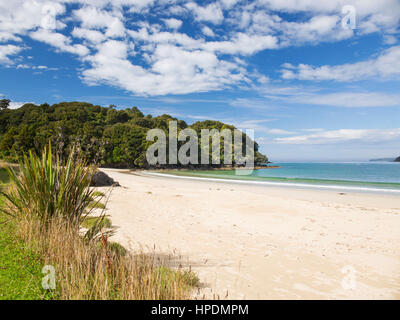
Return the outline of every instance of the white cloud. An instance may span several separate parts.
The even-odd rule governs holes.
[[[228,9],[232,8],[236,4],[242,0],[221,0],[220,2],[224,9]]]
[[[26,1],[22,0],[12,0],[14,1],[0,0],[0,37],[2,41],[13,40],[19,35],[25,35],[28,31],[40,26],[48,21],[49,15],[55,18],[59,15],[65,13],[65,5],[56,0],[52,2],[43,0],[38,0],[34,1],[30,0]],[[63,24],[56,20],[56,24],[55,27],[63,28]]]
[[[19,69],[29,69],[43,71],[55,71],[59,69],[57,68],[52,67],[50,68],[48,67],[43,65],[39,65],[23,64],[19,64],[14,68]]]
[[[382,32],[386,43],[395,43],[395,34],[400,20],[400,4],[395,0],[339,0],[325,1],[297,0],[259,0],[249,1],[227,0],[214,0],[201,5],[193,1],[115,0],[16,0],[12,1],[0,0],[0,38],[1,46],[10,45],[17,47],[12,41],[19,41],[24,48],[22,41],[28,36],[35,40],[51,45],[59,50],[77,55],[78,59],[90,63],[82,71],[83,80],[92,83],[109,83],[134,93],[147,94],[161,94],[199,92],[210,90],[217,90],[246,82],[268,82],[268,78],[251,69],[244,58],[265,50],[274,50],[295,45],[316,44],[325,41],[338,41],[353,36],[353,31],[341,28],[341,7],[346,4],[355,5],[357,12],[357,33]],[[339,66],[283,66],[283,77],[300,79],[350,81],[374,76],[387,78],[398,74],[399,51],[394,47],[382,53],[380,57],[359,63]],[[126,45],[126,55],[118,58],[118,51],[107,61],[104,57],[104,44],[114,39]],[[10,64],[12,54],[2,52],[2,63]],[[120,79],[108,72],[118,64]],[[183,20],[192,26],[187,33],[181,31]],[[300,14],[296,20],[288,19],[287,12]],[[43,27],[49,25],[50,18],[55,18],[55,24],[50,28]],[[18,63],[21,69],[25,64],[22,58]],[[178,59],[182,59],[188,65],[182,66]],[[182,76],[186,84],[177,75]],[[166,47],[170,52],[165,54]],[[144,81],[139,80],[143,75]]]
[[[94,28],[101,29],[106,28],[106,35],[109,37],[123,37],[125,34],[125,28],[123,22],[123,15],[118,11],[109,12],[95,7],[86,6],[77,10],[73,12],[74,16],[77,20],[81,22],[81,26],[85,28],[90,29]]]
[[[276,135],[288,135],[295,134],[295,132],[281,129],[270,129],[269,128],[268,133]]]
[[[255,98],[237,98],[229,102],[229,106],[230,105],[234,107],[244,108],[255,109],[267,109],[271,108],[271,106],[270,102],[265,99]]]
[[[270,104],[271,100],[275,102],[277,101],[286,103],[287,104],[295,104],[316,105],[338,107],[354,108],[373,107],[400,107],[400,94],[390,93],[375,91],[363,92],[365,91],[339,91],[328,93],[321,89],[315,86],[279,86],[267,84],[268,85],[258,88],[260,94],[268,100],[254,99],[245,103],[250,106],[252,100],[256,106],[258,102],[262,102],[266,105]],[[240,105],[237,101],[236,103]]]
[[[201,21],[205,21],[210,22],[214,24],[220,24],[223,20],[224,19],[223,12],[219,4],[220,3],[210,3],[209,5],[202,7],[193,2],[186,3],[186,7],[194,13],[196,20]]]
[[[394,32],[400,20],[400,2],[397,0],[382,0],[378,1],[374,0],[332,0],[326,1],[304,0],[257,0],[259,6],[279,11],[285,11],[293,13],[298,12],[306,12],[309,14],[335,14],[339,15],[343,6],[348,5],[353,5],[356,11],[357,27],[360,33],[369,33],[379,31],[383,31]]]
[[[74,28],[72,32],[72,35],[77,38],[82,38],[87,40],[92,43],[99,43],[105,40],[106,36],[101,32],[100,31],[83,28]]]
[[[292,101],[295,102],[306,104],[325,105],[329,106],[342,107],[354,108],[361,107],[400,107],[400,94],[388,94],[376,92],[371,92],[367,93],[361,92],[337,92],[339,93],[323,94],[318,94],[307,96],[308,95],[295,97]]]
[[[285,79],[318,80],[351,81],[355,81],[374,77],[387,78],[400,75],[400,46],[394,46],[384,51],[376,58],[351,64],[346,64],[334,66],[325,65],[320,67],[316,67],[304,64],[301,64],[296,67],[290,66],[291,67],[282,69],[282,77]]]
[[[323,131],[306,135],[300,135],[282,138],[276,138],[274,142],[281,144],[331,144],[349,142],[364,142],[371,143],[395,141],[400,139],[400,128],[396,128],[394,129],[343,129],[327,131]]]
[[[270,118],[266,118],[268,119],[259,119],[247,120],[237,121],[230,119],[224,120],[225,122],[232,123],[237,128],[241,130],[245,130],[250,129],[254,130],[254,134],[256,135],[263,134],[271,134],[271,129],[267,128],[267,123],[275,121],[277,119]]]
[[[0,45],[0,64],[11,64],[14,62],[8,57],[14,55],[18,53],[23,49],[21,47],[9,44],[7,45]]]
[[[237,68],[234,64],[225,61],[221,61],[212,53],[199,50],[189,51],[179,47],[166,44],[158,45],[152,57],[152,65],[150,70],[134,64],[127,60],[128,52],[128,45],[121,41],[109,40],[99,46],[99,50],[97,54],[86,59],[93,67],[83,72],[83,79],[90,84],[106,83],[126,89],[137,94],[163,95],[168,93],[181,94],[192,92],[200,92],[220,89],[228,85],[245,80],[245,76]]]
[[[168,28],[176,30],[180,28],[181,27],[183,22],[182,21],[174,18],[170,18],[168,19],[164,19],[165,24],[169,27]]]
[[[28,103],[32,103],[30,102],[10,102],[9,109],[17,109],[21,107],[25,104]]]
[[[22,41],[20,37],[16,36],[11,32],[0,31],[0,42],[14,41],[18,42]]]
[[[392,45],[396,44],[397,40],[397,38],[395,36],[391,35],[384,35],[384,36],[383,40],[385,44]]]
[[[308,129],[302,129],[302,131],[309,132],[320,132],[325,130],[321,128],[310,128]]]
[[[50,31],[46,29],[40,29],[31,33],[30,34],[31,38],[35,40],[41,41],[48,44],[53,46],[61,51],[72,53],[80,56],[84,56],[88,54],[89,50],[84,46],[80,44],[71,44],[71,39],[60,33]]]
[[[268,35],[265,36],[253,35],[250,36],[244,33],[237,33],[232,40],[228,41],[212,41],[205,43],[203,47],[208,50],[215,51],[221,53],[229,54],[252,55],[257,52],[267,49],[274,49],[278,48],[278,41],[276,37]]]
[[[277,24],[276,28],[282,32],[281,41],[281,45],[284,46],[297,45],[307,43],[316,43],[328,41],[337,41],[352,37],[354,32],[350,29],[343,29],[340,22],[340,17],[336,15],[319,15],[311,18],[305,22],[294,22],[282,21]]]
[[[210,37],[214,37],[215,35],[212,29],[206,26],[203,26],[202,31],[203,34]]]

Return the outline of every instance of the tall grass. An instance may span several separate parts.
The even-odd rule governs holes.
[[[7,192],[2,192],[7,200],[7,206],[2,210],[13,217],[17,227],[17,235],[37,254],[42,258],[44,265],[48,264],[56,267],[56,280],[57,288],[54,292],[54,298],[63,299],[186,299],[197,282],[197,277],[190,272],[181,270],[171,270],[157,260],[155,254],[151,255],[140,253],[127,253],[108,241],[108,233],[102,230],[104,224],[101,218],[96,221],[82,237],[81,226],[93,209],[93,199],[98,201],[99,195],[89,187],[91,178],[96,169],[87,165],[83,159],[73,154],[63,163],[60,158],[52,154],[51,146],[43,151],[41,158],[31,153],[19,162],[19,173],[11,168],[7,168],[10,178],[10,185]]]
[[[27,218],[19,221],[19,235],[39,256],[43,257],[43,264],[55,266],[56,272],[56,289],[53,295],[58,299],[99,299],[103,300],[114,299],[138,299],[142,300],[153,299],[188,299],[192,290],[197,285],[198,279],[193,273],[181,270],[171,270],[158,261],[156,254],[133,253],[122,254],[113,248],[112,244],[104,238],[99,241],[84,241],[74,229],[53,219],[44,231],[39,220]]]

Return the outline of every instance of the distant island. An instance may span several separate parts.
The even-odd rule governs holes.
[[[386,158],[372,159],[368,161],[372,162],[400,162],[400,156],[396,158]]]
[[[380,158],[378,159],[374,159],[368,160],[371,162],[392,162],[396,160],[393,158]]]

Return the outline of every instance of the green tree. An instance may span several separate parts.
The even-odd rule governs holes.
[[[177,121],[178,131],[188,128],[192,128],[200,135],[201,129],[234,130],[234,126],[211,120],[203,121],[189,125],[184,121],[167,114],[155,117],[143,114],[137,107],[121,110],[76,101],[59,103],[50,106],[46,103],[39,105],[28,103],[19,108],[0,112],[0,157],[13,161],[21,154],[33,150],[39,154],[51,139],[55,148],[66,160],[73,147],[90,161],[98,163],[104,166],[117,167],[147,167],[146,150],[153,143],[145,140],[149,129],[158,128],[164,130],[168,138],[170,121]],[[258,146],[255,142],[255,155],[257,163],[265,163],[267,158],[258,152]],[[224,140],[220,138],[220,157],[222,163],[223,159]],[[203,147],[199,140],[199,151]],[[243,142],[247,136],[243,134]],[[179,145],[184,143],[179,141]]]
[[[8,108],[11,102],[11,100],[7,99],[1,99],[0,102],[0,109],[4,110]]]

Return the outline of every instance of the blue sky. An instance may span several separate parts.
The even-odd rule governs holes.
[[[63,101],[86,101],[106,106],[114,104],[121,108],[137,106],[146,113],[156,115],[168,113],[191,123],[198,120],[213,119],[235,124],[238,128],[253,129],[262,151],[274,161],[303,160],[325,161],[336,160],[347,161],[400,156],[400,49],[399,38],[400,0],[330,0],[322,1],[300,0],[257,0],[253,1],[225,0],[202,1],[104,0],[10,1],[0,0],[0,94],[12,100],[14,109],[26,102],[51,103]]]

